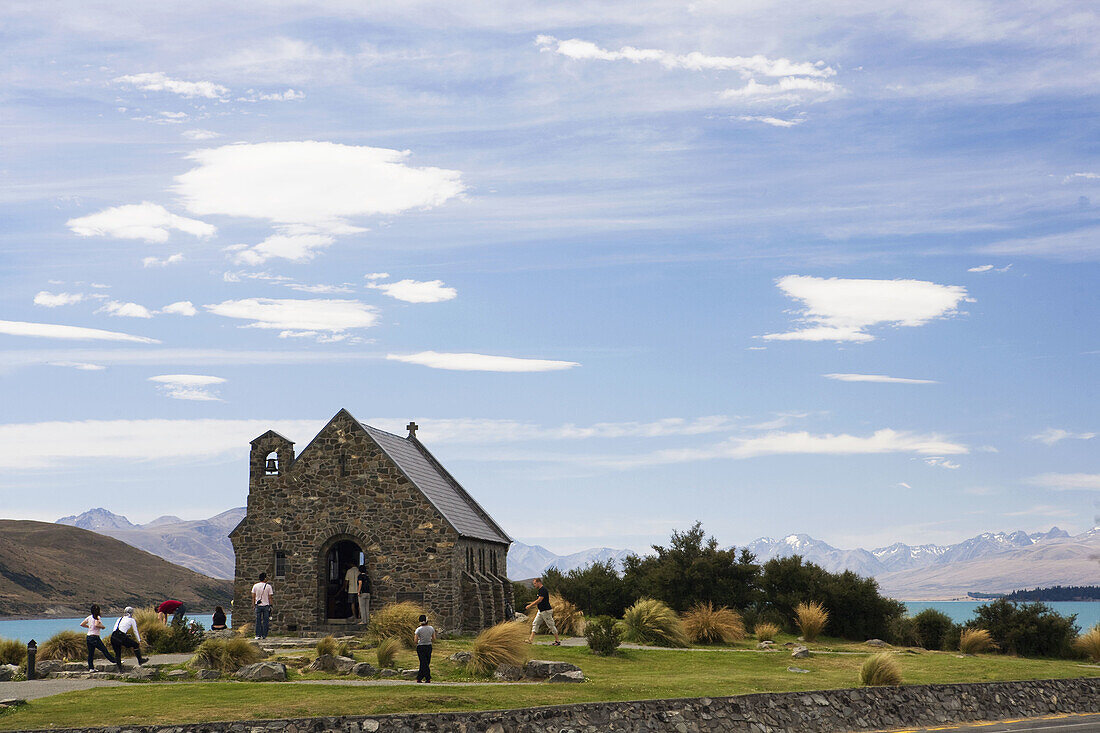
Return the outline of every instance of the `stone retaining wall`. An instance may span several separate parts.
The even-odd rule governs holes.
[[[1042,716],[1057,713],[1100,713],[1100,678],[1078,679],[868,688],[791,693],[759,694],[731,697],[578,704],[500,711],[308,718],[276,721],[229,722],[165,726],[129,726],[121,728],[69,729],[81,733],[212,733],[219,730],[239,733],[318,733],[332,731],[343,733],[412,733],[417,730],[438,733],[579,733],[673,731],[677,733],[720,733],[745,731],[751,733],[797,733],[869,730],[935,725],[956,722]]]

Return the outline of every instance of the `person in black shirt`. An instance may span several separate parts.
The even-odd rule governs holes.
[[[554,635],[555,640],[552,644],[560,647],[561,643],[553,617],[553,613],[548,591],[539,577],[532,581],[538,597],[525,606],[528,610],[537,606],[537,611],[527,643],[532,643],[536,633],[544,626]]]
[[[227,627],[227,618],[222,606],[216,606],[212,618],[212,623],[211,630],[225,630]]]

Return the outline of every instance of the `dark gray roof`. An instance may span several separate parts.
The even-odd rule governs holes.
[[[412,483],[419,489],[460,535],[485,540],[510,544],[511,540],[478,504],[417,440],[405,438],[360,423],[365,431],[372,437]]]

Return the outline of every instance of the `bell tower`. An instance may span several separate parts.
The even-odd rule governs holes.
[[[293,442],[273,431],[269,430],[262,435],[251,441],[249,482],[250,490],[261,487],[265,478],[280,475],[287,471],[293,463],[295,458]]]

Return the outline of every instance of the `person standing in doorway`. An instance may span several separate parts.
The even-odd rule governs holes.
[[[359,566],[358,583],[358,592],[360,616],[360,620],[362,624],[369,625],[370,621],[371,584],[367,566],[365,563]]]
[[[555,637],[554,645],[560,647],[561,643],[553,617],[553,613],[548,591],[543,584],[540,578],[536,578],[532,582],[538,596],[525,607],[529,610],[533,607],[537,607],[537,611],[527,643],[531,643],[542,626],[546,627]]]
[[[118,658],[113,658],[101,639],[101,630],[105,628],[100,618],[100,607],[94,603],[90,608],[90,615],[81,622],[81,627],[87,628],[86,640],[87,644],[87,662],[89,671],[95,671],[93,662],[95,651],[99,650],[109,662],[119,664]]]
[[[436,635],[436,630],[428,624],[426,615],[421,614],[419,618],[419,625],[414,632],[419,663],[419,667],[416,682],[431,683],[430,667],[433,645]]]
[[[358,581],[359,569],[357,565],[351,564],[347,569],[345,573],[343,585],[346,590],[347,600],[349,607],[349,614],[348,618],[355,619],[358,615]]]
[[[267,581],[267,576],[265,572],[260,572],[258,582],[254,584],[251,590],[252,599],[255,609],[255,639],[266,639],[268,635],[272,608],[273,588]]]
[[[118,619],[110,636],[110,641],[116,657],[116,665],[119,672],[123,672],[122,661],[122,650],[124,646],[134,650],[139,666],[143,665],[148,659],[142,657],[140,647],[141,639],[139,630],[136,621],[133,616],[134,611],[133,607],[126,607],[123,616]],[[128,634],[132,630],[136,641]]]

